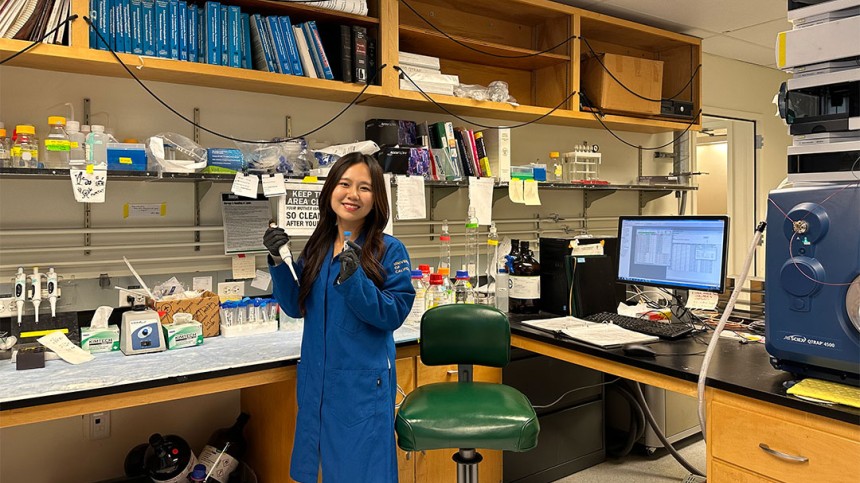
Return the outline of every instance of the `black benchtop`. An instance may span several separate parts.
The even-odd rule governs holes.
[[[768,353],[762,343],[741,343],[733,339],[721,338],[710,364],[707,382],[708,386],[736,394],[854,424],[860,425],[860,409],[839,405],[830,406],[811,402],[786,394],[786,388],[783,384],[794,379],[790,373],[775,369],[770,365]],[[605,349],[552,335],[524,325],[520,321],[556,317],[558,315],[541,313],[537,314],[509,314],[512,333],[593,356],[662,374],[696,383],[712,332],[704,333],[674,341],[661,341],[648,345],[659,354],[682,354],[677,356],[637,357],[625,355],[621,348]]]

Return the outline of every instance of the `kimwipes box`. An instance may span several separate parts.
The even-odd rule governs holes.
[[[581,89],[594,106],[606,111],[654,115],[661,113],[663,62],[659,61],[621,55],[607,53],[586,59],[582,65]],[[631,90],[639,95],[656,101],[642,99],[628,92],[618,81]],[[607,69],[617,80],[607,73]],[[601,66],[600,61],[606,68]]]
[[[220,298],[214,293],[206,291],[198,298],[166,301],[154,301],[151,299],[147,299],[147,303],[150,307],[159,312],[162,325],[168,325],[172,323],[174,314],[179,313],[189,313],[193,315],[193,319],[201,324],[204,337],[211,337],[218,336],[220,331]]]

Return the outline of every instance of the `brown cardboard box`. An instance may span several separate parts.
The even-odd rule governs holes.
[[[161,314],[161,324],[171,324],[175,313],[185,312],[193,315],[193,319],[202,325],[204,337],[211,337],[218,336],[220,332],[220,298],[214,293],[206,291],[199,298],[169,301],[154,301],[150,299],[147,300],[148,305]]]
[[[657,101],[647,101],[630,93],[608,74],[607,70],[625,86],[637,94],[650,99],[662,99],[663,62],[641,58],[605,53],[598,56],[607,69],[604,69],[596,57],[590,57],[582,63],[581,89],[592,103],[604,111],[613,111],[627,113],[658,115],[661,111],[661,103]]]

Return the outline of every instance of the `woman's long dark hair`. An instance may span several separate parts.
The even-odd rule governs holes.
[[[363,163],[368,166],[370,173],[373,205],[362,226],[362,233],[364,237],[364,244],[361,251],[360,264],[365,273],[377,287],[381,287],[385,279],[385,273],[380,261],[384,252],[383,231],[389,219],[389,210],[384,177],[381,167],[374,157],[355,152],[341,157],[331,169],[322,189],[319,201],[320,218],[317,226],[301,253],[304,262],[299,293],[299,306],[303,315],[306,315],[306,301],[309,296],[314,282],[320,271],[329,248],[332,247],[338,236],[337,217],[331,206],[331,199],[335,188],[347,170],[356,164]]]

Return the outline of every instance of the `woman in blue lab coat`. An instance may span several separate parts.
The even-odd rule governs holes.
[[[278,249],[290,240],[284,230],[270,227],[263,239],[272,256],[269,267],[274,283],[273,292],[283,310],[292,317],[304,317],[304,329],[298,373],[297,390],[298,415],[289,476],[301,483],[316,483],[320,466],[325,483],[397,482],[397,463],[393,424],[396,389],[394,330],[400,326],[410,310],[415,295],[410,276],[410,261],[404,245],[394,237],[382,233],[390,215],[381,167],[373,157],[352,153],[337,160],[321,190],[319,222],[294,266],[300,282],[297,286],[289,269],[278,256]],[[352,233],[348,241],[343,235],[347,231]]]

